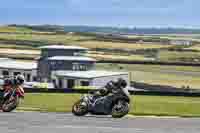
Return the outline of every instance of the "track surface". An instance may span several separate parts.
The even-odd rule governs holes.
[[[24,113],[17,113],[0,113],[0,132],[5,133],[199,133],[200,129],[200,119],[175,118],[132,118],[114,119],[106,117],[95,117],[91,116],[85,117],[75,117],[70,114],[45,113],[28,112]]]

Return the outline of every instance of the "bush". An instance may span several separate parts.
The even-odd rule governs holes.
[[[92,86],[75,86],[74,89],[81,90],[91,90],[98,89],[96,87]]]
[[[46,83],[41,83],[33,85],[33,88],[44,89],[42,90],[48,91],[48,84]]]

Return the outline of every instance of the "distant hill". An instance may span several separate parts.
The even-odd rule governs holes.
[[[33,30],[53,32],[82,32],[95,33],[99,33],[116,34],[200,34],[200,29],[195,29],[177,28],[126,28],[108,27],[88,26],[68,26],[50,25],[35,25],[37,26],[29,25],[9,25],[12,26],[21,27],[25,27]]]
[[[200,34],[200,29],[193,29],[175,28],[122,28],[108,27],[104,27],[86,26],[65,26],[64,29],[64,31],[69,32],[88,32],[105,33],[122,34]]]
[[[47,32],[64,32],[64,26],[50,25],[22,25],[10,24],[12,25],[8,25],[8,27],[12,27],[25,28],[36,31]]]

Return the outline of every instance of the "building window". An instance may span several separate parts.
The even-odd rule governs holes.
[[[63,61],[58,61],[58,65],[63,65]]]
[[[86,71],[87,70],[87,66],[83,64],[80,65],[80,70],[82,71]]]
[[[53,82],[54,88],[56,88],[57,90],[58,87],[56,79],[52,79],[52,84]]]
[[[30,82],[31,74],[27,74],[27,82]]]
[[[37,77],[35,75],[33,78],[34,83],[35,82],[37,81]]]
[[[3,72],[2,70],[2,75],[5,76],[9,76],[9,72],[4,70]]]
[[[89,81],[81,81],[81,86],[89,86],[90,85]]]
[[[42,78],[41,82],[45,82],[45,83],[49,80],[46,78]]]
[[[83,52],[74,52],[73,55],[76,56],[85,56],[86,52],[85,51]]]
[[[77,63],[73,63],[73,68],[71,68],[75,71],[83,71],[87,70],[87,66],[84,64]]]
[[[55,66],[57,64],[55,63],[57,62],[53,61],[49,63],[52,65],[50,66]]]
[[[22,73],[18,72],[14,72],[14,74],[13,72],[14,76],[16,76]]]
[[[58,85],[61,89],[63,87],[63,83],[62,79],[59,79],[58,81]]]
[[[75,80],[73,79],[68,79],[67,82],[67,88],[69,89],[73,89],[75,85]]]
[[[79,63],[73,63],[72,65],[72,69],[75,71],[79,70]]]

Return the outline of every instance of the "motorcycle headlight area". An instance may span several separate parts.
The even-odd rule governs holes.
[[[82,102],[81,105],[83,106],[87,106],[87,103],[86,102]]]
[[[84,99],[82,100],[87,101],[88,100],[88,96],[87,95],[83,95],[81,99]]]

